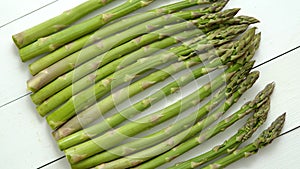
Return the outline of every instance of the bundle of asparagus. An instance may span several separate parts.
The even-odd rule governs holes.
[[[206,165],[206,168],[221,168],[249,154],[255,153],[258,149],[270,143],[280,132],[284,122],[284,115],[278,119],[253,143],[238,150],[235,150],[251,136],[266,119],[270,104],[270,97],[275,84],[270,84],[256,96],[254,100],[246,103],[235,113],[209,128],[216,121],[223,116],[256,81],[260,72],[251,71],[254,63],[253,57],[260,44],[261,33],[256,33],[256,27],[248,28],[259,20],[248,16],[237,16],[238,8],[222,10],[229,0],[184,0],[126,18],[122,18],[133,11],[151,4],[155,0],[129,0],[114,8],[80,23],[74,23],[84,16],[113,1],[88,0],[84,3],[56,17],[13,36],[13,40],[18,48],[22,61],[27,61],[40,55],[46,54],[28,66],[33,77],[27,82],[28,89],[33,92],[31,98],[41,116],[45,116],[50,127],[54,130],[53,135],[60,149],[64,151],[73,169],[98,168],[154,168],[170,161],[221,132],[249,113],[255,112],[237,133],[222,144],[210,151],[187,161],[177,164],[170,168],[193,168]],[[146,115],[143,112],[164,98],[173,94],[181,88],[202,77],[217,70],[224,71],[199,88],[193,93],[164,108]],[[183,71],[187,73],[167,83],[157,91],[105,119],[103,115],[137,94],[141,93],[161,82],[163,83],[170,77]],[[123,143],[126,140],[148,129],[158,126],[163,123],[169,126],[137,139]],[[196,111],[172,124],[168,121],[207,100],[205,104]],[[131,122],[128,119],[138,115],[143,116]],[[227,156],[208,164],[213,160],[223,155]],[[119,18],[123,19],[107,24]]]

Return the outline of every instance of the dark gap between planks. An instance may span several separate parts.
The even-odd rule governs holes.
[[[56,1],[53,1],[49,3],[34,10],[28,13],[21,16],[6,23],[0,26],[0,29],[16,21],[29,15],[46,7],[58,1],[59,0],[54,0]]]
[[[0,108],[2,108],[14,102],[27,96],[31,94],[32,94],[32,92],[28,92],[30,93],[27,93],[19,97],[8,102],[1,105],[0,104]]]

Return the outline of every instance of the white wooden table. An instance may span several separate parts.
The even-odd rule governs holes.
[[[1,74],[0,87],[0,146],[1,150],[0,159],[0,169],[16,169],[21,168],[28,169],[37,168],[46,164],[63,156],[63,153],[59,151],[51,136],[50,131],[45,120],[40,117],[35,110],[35,106],[31,102],[25,83],[30,77],[27,67],[27,63],[21,63],[14,45],[11,39],[12,35],[54,16],[84,1],[85,0],[46,0],[42,1],[34,0],[21,1],[17,0],[12,0],[8,1],[0,1],[1,10],[0,11],[0,70]],[[300,63],[300,49],[295,48],[300,45],[300,12],[299,8],[300,4],[299,0],[280,1],[264,0],[232,0],[225,8],[241,7],[240,14],[244,14],[256,17],[261,21],[257,26],[262,33],[262,39],[261,46],[255,57],[257,68],[261,73],[260,78],[253,88],[251,88],[229,112],[233,112],[239,108],[245,101],[250,99],[269,82],[275,81],[276,87],[272,96],[271,109],[267,122],[261,127],[260,131],[265,128],[279,115],[284,112],[287,112],[287,117],[283,132],[286,132],[300,125],[300,112],[298,108],[300,101],[300,71],[299,67]],[[242,160],[228,167],[237,169],[246,168],[259,169],[271,169],[300,168],[299,158],[300,152],[299,139],[300,141],[300,129],[296,129],[284,135],[277,140],[270,146],[265,148],[256,155]],[[237,127],[243,123],[239,123],[227,131],[210,140],[210,141],[194,149],[180,158],[171,163],[171,164],[192,156],[209,149],[214,145],[220,143],[234,133]],[[66,160],[63,158],[44,167],[44,169],[63,169],[70,168]],[[120,0],[96,12],[103,11],[120,3]],[[159,3],[155,3],[148,8],[154,8]],[[163,3],[165,4],[173,1],[168,0]],[[160,168],[165,168],[169,164]]]

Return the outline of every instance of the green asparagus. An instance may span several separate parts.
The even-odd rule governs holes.
[[[236,102],[243,92],[252,86],[255,82],[258,77],[258,73],[253,73],[249,75],[245,81],[243,81],[245,77],[251,69],[247,69],[249,70],[240,71],[236,74],[230,79],[230,83],[226,86],[226,90],[218,93],[206,104],[196,112],[183,119],[178,121],[170,126],[161,130],[150,135],[126,144],[117,147],[110,150],[94,156],[80,162],[71,166],[74,169],[80,169],[89,168],[105,162],[111,161],[115,159],[132,153],[137,151],[154,145],[174,135],[191,126],[193,123],[198,121],[221,102],[223,102],[223,99],[227,97],[224,96],[230,97],[224,103],[221,110],[225,112],[232,105]],[[209,118],[212,118],[211,122],[206,122],[203,127],[207,126],[217,117],[209,115]],[[194,135],[195,134],[189,133],[189,135]],[[238,84],[241,83],[241,85]]]
[[[43,116],[69,99],[73,95],[78,93],[87,87],[96,83],[111,74],[116,70],[122,69],[131,63],[143,56],[156,51],[159,50],[159,44],[162,48],[163,44],[167,46],[171,43],[175,43],[180,40],[184,39],[183,35],[189,37],[200,32],[196,30],[181,33],[173,37],[168,38],[141,49],[131,54],[125,56],[99,69],[99,70],[84,77],[70,86],[66,88],[59,92],[37,107],[38,112]],[[81,67],[63,76],[65,78],[59,78],[42,89],[36,93],[32,95],[32,99],[36,102],[40,102],[46,98],[50,95],[54,93],[61,87],[66,86],[63,84],[67,84],[71,83],[73,78],[71,78],[74,73],[76,73],[76,78],[80,73],[75,72],[83,72],[88,69],[94,69],[89,66],[87,67]],[[223,29],[218,30],[208,33],[207,37],[222,33],[226,36],[226,32],[233,35],[230,36],[236,35],[244,30],[248,25],[241,25],[239,26],[234,26]],[[205,38],[206,34],[199,37],[201,38]],[[176,53],[177,52],[171,49],[169,52],[172,52]]]
[[[176,43],[187,38],[190,38],[190,36],[197,36],[199,32],[198,30],[193,30],[189,31],[185,31],[171,37],[144,47],[132,53],[118,59],[87,75],[77,81],[76,81],[79,77],[76,72],[78,72],[83,72],[82,69],[91,70],[96,68],[86,66],[77,68],[77,69],[70,72],[63,76],[65,78],[59,78],[49,84],[37,92],[31,95],[33,102],[40,105],[37,106],[37,111],[41,116],[45,116],[49,112],[57,107],[62,104],[74,95],[78,93],[84,89],[96,83],[115,72],[131,64],[137,60],[143,58],[143,56],[153,53],[159,50],[159,45],[162,47],[170,45]],[[74,77],[75,72],[76,74],[75,79]],[[60,91],[57,94],[56,91]],[[43,101],[47,99],[44,103]]]
[[[247,57],[238,59],[238,63],[243,64],[246,62],[248,62],[253,56],[255,51],[258,47],[258,46],[260,39],[260,34],[258,34],[257,36],[256,34],[255,41],[253,44],[253,48],[250,50],[252,54],[251,54]],[[100,154],[85,160],[84,162],[83,160],[81,164],[81,162],[75,165],[76,167],[77,165],[80,166],[86,164],[92,163],[90,164],[92,164],[98,161],[99,159],[97,158],[101,158],[101,154]],[[96,164],[98,164],[97,162]],[[101,162],[101,159],[100,160]]]
[[[253,101],[247,103],[243,106],[242,106],[240,110],[226,118],[213,127],[201,133],[197,136],[189,139],[180,144],[179,140],[177,143],[180,145],[172,144],[168,151],[162,154],[161,155],[157,154],[156,155],[159,155],[149,161],[140,165],[141,166],[137,166],[138,169],[151,168],[155,168],[163,164],[171,161],[177,157],[193,148],[198,145],[211,138],[217,134],[223,131],[227,128],[229,127],[237,121],[254,110],[258,108],[262,111],[266,113],[268,112],[269,108],[269,97],[272,92],[274,87],[272,83],[257,95]],[[164,142],[166,143],[171,140],[168,140]],[[137,161],[138,159],[134,159],[132,160]],[[176,140],[175,138],[172,140]]]
[[[119,6],[112,9],[102,14],[98,15],[83,22],[75,25],[63,30],[49,36],[38,39],[37,41],[24,47],[19,50],[20,58],[21,56],[22,61],[27,61],[38,56],[47,52],[53,51],[63,45],[96,30],[100,27],[116,19],[126,15],[138,9],[148,5],[155,0],[128,0],[128,1]]]
[[[204,169],[218,169],[223,168],[243,158],[246,158],[258,152],[258,150],[272,143],[273,140],[277,138],[280,134],[284,124],[286,115],[285,113],[280,116],[273,122],[269,128],[262,132],[262,134],[252,143],[238,150],[237,150],[226,156],[203,168]]]
[[[144,45],[149,43],[153,40],[158,39],[162,39],[166,37],[165,35],[172,36],[166,39],[173,40],[170,42],[166,40],[158,44],[165,43],[170,43],[165,45],[169,47],[172,43],[180,41],[180,39],[174,39],[179,38],[183,35],[181,33],[179,37],[177,36],[172,37],[178,30],[188,28],[194,26],[188,23],[178,24],[175,26],[170,27],[166,27],[160,30],[153,33],[142,36],[127,43],[113,49],[104,55],[102,55],[93,59],[81,66],[76,69],[76,77],[74,70],[64,75],[63,74],[63,78],[58,78],[53,82],[43,88],[36,94],[32,96],[34,102],[37,104],[41,103],[41,101],[59,91],[68,85],[84,76],[85,75],[97,69],[98,66],[92,66],[94,65],[98,65],[100,60],[107,58],[107,59],[111,60],[115,58],[123,57],[122,56],[127,53],[128,49],[133,50],[143,46]],[[204,33],[199,30],[193,30],[186,34],[187,38],[193,35],[200,35]],[[147,49],[147,51],[143,51],[146,55],[155,52]],[[44,97],[39,96],[44,94]],[[157,47],[156,51],[160,49]]]
[[[96,0],[89,0],[75,7],[64,12],[60,15],[59,15],[40,24],[21,32],[12,36],[13,39],[15,43],[18,48],[21,48],[35,41],[40,38],[47,36],[51,34],[59,31],[67,27],[76,21],[90,13],[113,1],[114,0],[106,0],[102,1]]]
[[[237,133],[227,140],[222,144],[215,147],[211,150],[187,161],[179,163],[169,168],[170,169],[179,169],[196,168],[202,165],[219,157],[224,154],[229,153],[231,153],[236,149],[244,142],[249,139],[256,130],[266,121],[267,115],[268,114],[265,114],[264,110],[268,111],[269,103],[266,104],[267,107],[262,110],[257,110],[254,114],[254,115],[249,118],[246,123],[243,127],[239,129]]]
[[[181,10],[185,8],[199,4],[205,4],[210,3],[206,0],[190,2],[184,0],[173,4],[168,5],[143,13],[130,17],[114,23],[108,26],[101,28],[100,30],[85,36],[57,49],[51,53],[41,58],[29,65],[30,74],[34,75],[53,64],[58,61],[79,50],[86,46],[91,44],[99,40],[115,34],[128,28],[154,18],[161,16],[161,15],[173,13]],[[204,8],[199,11],[199,13],[211,13],[220,11],[226,4],[228,0],[222,0],[211,5],[211,7]]]
[[[124,115],[127,117],[132,116],[140,112],[148,107],[152,104],[158,101],[166,95],[168,95],[175,91],[178,87],[186,84],[194,79],[204,75],[229,62],[233,61],[238,58],[244,54],[248,47],[243,48],[238,46],[247,44],[251,41],[254,34],[254,29],[250,29],[244,36],[241,40],[230,45],[226,44],[227,48],[225,49],[221,46],[219,50],[211,51],[214,53],[205,53],[199,56],[200,59],[201,57],[203,62],[204,58],[213,58],[216,54],[219,58],[214,59],[208,64],[202,67],[198,68],[189,74],[185,75],[185,76],[179,79],[183,80],[179,83],[175,81],[169,84],[160,91],[167,91],[162,93],[158,92],[152,95],[131,107],[121,112],[116,116],[111,118],[110,117],[108,121],[104,121],[90,130],[86,130],[81,132],[86,134],[85,137],[79,133],[78,138],[83,141],[89,138],[88,136],[96,135],[109,129],[125,120]],[[101,113],[97,112],[87,111],[88,113],[83,112],[75,118],[71,119],[63,126],[53,133],[56,139],[60,139],[80,129],[94,120],[98,119],[101,114],[106,110],[102,108],[116,104],[116,100],[111,100],[114,102],[104,102],[105,98],[102,102],[102,106],[98,106],[97,110],[101,110]],[[58,143],[62,143],[62,147],[64,147],[65,141],[70,141],[73,139],[68,138]],[[133,85],[131,88],[135,89],[138,88]],[[127,88],[124,88],[125,91],[131,91]],[[163,72],[170,72],[168,71],[163,69]],[[149,103],[145,106],[144,102]],[[92,132],[86,132],[90,131]]]
[[[144,130],[154,126],[163,122],[177,115],[179,110],[183,111],[191,107],[201,101],[203,97],[210,95],[212,91],[221,86],[224,82],[229,80],[232,76],[242,65],[238,63],[228,69],[223,73],[207,84],[202,87],[196,92],[173,104],[162,110],[144,117],[134,122],[129,123],[117,129],[112,132],[108,132],[92,140],[73,147],[65,150],[66,155],[70,163],[73,164],[103,151],[105,149],[110,148],[121,141],[135,135]]]
[[[75,72],[87,72],[93,72],[89,74],[84,77],[77,82],[75,81],[81,77],[81,76],[76,73],[76,76],[74,76],[74,71],[69,72],[62,76],[65,78],[58,78],[52,82],[35,93],[30,96],[35,104],[42,104],[36,107],[39,114],[43,116],[58,106],[63,103],[73,95],[81,91],[87,87],[104,78],[116,71],[121,69],[127,66],[137,60],[155,52],[161,49],[172,45],[179,42],[179,41],[183,41],[191,36],[195,35],[200,31],[196,30],[192,30],[190,31],[186,31],[182,33],[177,34],[162,40],[154,43],[150,45],[145,46],[140,49],[136,51],[126,55],[106,65],[95,72],[92,71],[96,68],[90,66],[84,67],[82,66],[77,68]],[[247,24],[252,24],[258,21],[249,17],[245,17],[241,20],[239,16],[228,21],[224,22],[231,24],[243,25],[240,23]],[[209,31],[209,27],[202,31]],[[47,98],[47,102],[42,102],[46,100]]]
[[[176,60],[178,58],[176,53],[163,53],[138,60],[136,63],[129,66],[109,76],[87,89],[79,93],[68,100],[65,104],[60,107],[47,117],[48,124],[54,129],[60,126],[73,116],[79,111],[85,109],[95,103],[95,99],[98,99],[111,90],[124,83],[130,81],[135,78],[138,74],[168,62]],[[134,88],[133,91],[129,91],[128,95],[132,96],[131,92],[137,92],[153,85],[159,81],[165,79],[162,77],[168,77],[173,73],[169,72],[168,76],[166,73],[167,72],[157,71],[159,73],[153,73],[160,78],[154,76],[146,78],[142,80],[142,87]],[[203,50],[203,43],[206,48],[222,44],[231,40],[236,36],[222,37],[225,39],[215,39],[212,35],[211,40],[203,39],[196,43],[201,43],[195,46],[194,50]],[[186,49],[177,52],[180,57],[180,53],[184,52]],[[178,68],[174,68],[179,71],[183,69]],[[114,102],[118,102],[116,101],[119,100],[114,98]],[[160,74],[165,74],[164,76],[160,76]],[[182,46],[180,46],[175,49],[181,48]],[[152,77],[156,80],[151,80]],[[148,84],[144,86],[143,84]],[[188,47],[183,46],[184,48]]]
[[[131,52],[135,50],[156,40],[166,37],[169,33],[173,31],[173,33],[183,31],[187,29],[195,28],[197,26],[201,28],[211,25],[216,24],[229,19],[233,17],[237,13],[239,9],[232,9],[212,14],[208,14],[203,16],[198,19],[191,21],[183,22],[183,19],[188,19],[197,18],[201,14],[196,12],[200,10],[190,11],[185,11],[179,12],[165,16],[160,17],[141,24],[126,30],[120,33],[110,37],[102,40],[95,44],[81,50],[65,58],[45,69],[36,75],[27,82],[28,89],[35,92],[59,76],[73,69],[79,65],[93,58],[94,60],[95,60],[91,66],[97,68],[102,66],[119,57],[123,55]],[[169,29],[162,29],[159,31],[148,34],[147,38],[135,38],[142,34],[146,33],[163,26],[170,24],[176,22],[181,22],[178,24],[168,26]],[[118,48],[122,48],[122,50],[110,50],[114,47],[122,44],[128,41],[127,45],[123,45]],[[102,54],[110,49],[109,54]],[[101,55],[98,57],[94,58],[96,55]],[[114,53],[116,55],[111,55]]]

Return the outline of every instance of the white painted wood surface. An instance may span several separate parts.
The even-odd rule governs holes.
[[[44,119],[38,116],[33,105],[28,96],[0,107],[0,125],[1,129],[0,134],[0,146],[1,150],[0,161],[0,168],[4,168],[15,169],[20,168],[29,169],[36,168],[45,164],[62,156],[64,154],[58,150],[55,143],[51,137],[50,131]],[[274,1],[268,0],[264,1],[254,0],[231,0],[226,8],[230,8],[237,7],[241,8],[240,14],[244,14],[256,17],[261,20],[261,23],[257,24],[258,30],[262,32],[262,39],[261,46],[255,57],[257,65],[275,57],[280,54],[300,45],[300,18],[299,1],[295,0],[285,1]],[[265,128],[279,115],[284,112],[287,112],[287,120],[284,129],[286,131],[300,125],[300,114],[297,106],[300,102],[300,80],[299,76],[300,72],[299,68],[300,62],[300,48],[257,68],[261,72],[261,76],[255,86],[249,90],[231,110],[230,113],[238,109],[240,105],[251,98],[269,82],[275,81],[276,87],[272,98],[271,109],[268,120],[261,129]],[[30,78],[26,63],[21,63],[16,50],[11,39],[11,35],[21,31],[58,14],[84,1],[85,0],[75,0],[71,2],[66,0],[60,0],[14,22],[0,28],[0,37],[1,41],[0,50],[1,54],[0,59],[0,70],[1,74],[0,87],[0,106],[12,101],[27,93],[26,86],[26,80]],[[240,161],[229,167],[237,169],[244,168],[280,169],[289,168],[300,168],[300,164],[297,160],[300,154],[300,149],[298,144],[300,137],[300,130],[296,130],[281,137],[270,146],[264,149],[257,155]],[[0,1],[0,25],[4,24],[51,2],[51,0],[41,1],[34,0],[24,1],[10,0],[12,1]],[[177,162],[196,155],[204,151],[221,142],[234,133],[236,128],[243,123],[239,123],[227,131],[214,138],[210,141],[196,148],[177,159],[172,163]],[[69,168],[68,164],[64,158],[44,168],[46,169],[64,169]],[[103,11],[120,3],[122,1],[118,1],[99,11]],[[148,7],[148,9],[158,5],[163,2],[159,1]],[[176,1],[168,0],[163,3],[175,2]],[[169,164],[160,168],[165,168]]]
[[[2,26],[18,18],[22,17],[27,14],[35,11],[50,4],[58,0],[42,0],[44,1],[36,0],[28,0],[26,1],[2,1],[0,2],[1,6],[0,8],[1,10],[0,22],[0,26]]]

